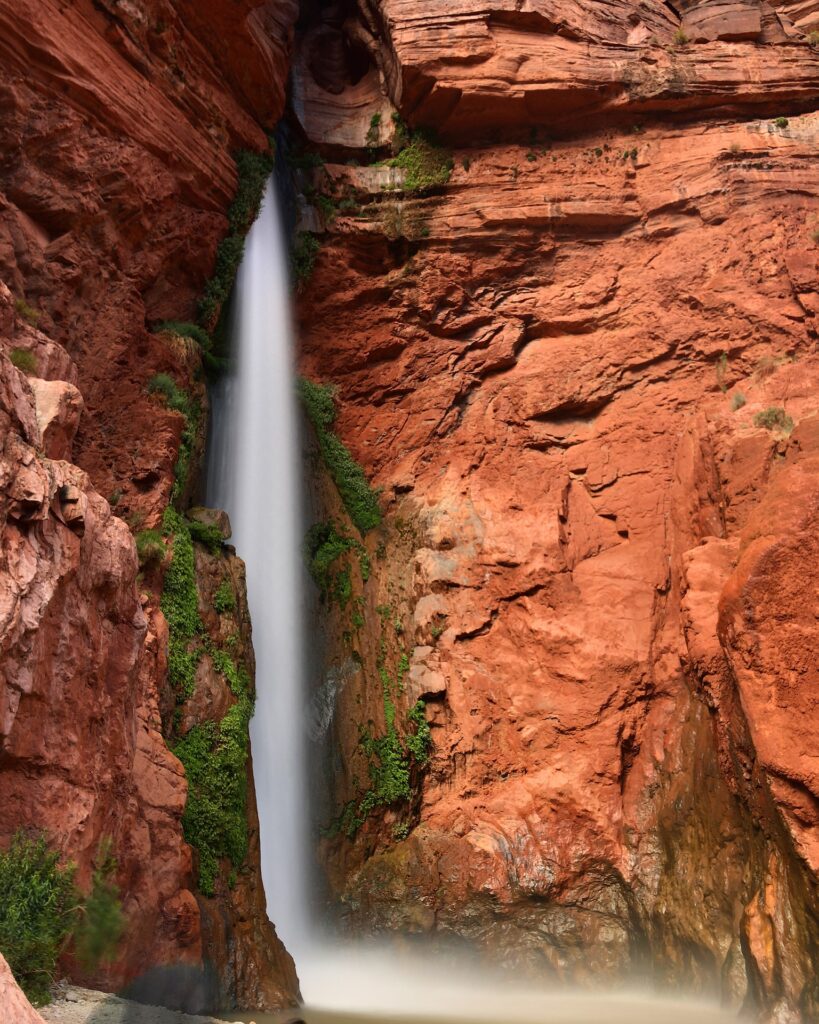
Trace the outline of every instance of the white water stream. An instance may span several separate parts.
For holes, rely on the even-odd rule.
[[[234,334],[235,370],[215,389],[208,472],[208,503],[229,512],[237,553],[245,560],[256,660],[257,709],[250,728],[261,833],[262,870],[270,916],[296,963],[309,1022],[350,1021],[420,1014],[435,1019],[505,1022],[513,1021],[632,1022],[660,1023],[729,1020],[707,1003],[684,1004],[655,1000],[644,994],[609,997],[577,996],[513,986],[450,964],[323,936],[310,919],[308,886],[313,855],[308,834],[310,820],[307,782],[301,549],[305,526],[301,519],[299,444],[287,255],[273,183],[268,184],[260,216],[250,232],[236,285]]]

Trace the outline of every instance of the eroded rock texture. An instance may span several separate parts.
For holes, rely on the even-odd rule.
[[[245,0],[227,5],[147,0],[136,2],[0,2],[0,276],[2,280],[2,563],[0,567],[0,692],[3,708],[0,762],[0,845],[19,827],[43,829],[78,866],[79,883],[85,887],[102,837],[112,836],[128,926],[118,961],[91,982],[114,987],[155,964],[215,962],[227,1001],[255,1008],[290,1004],[298,993],[293,967],[266,920],[258,866],[254,805],[250,807],[251,855],[233,891],[196,902],[192,858],[180,827],[187,791],[184,771],[161,733],[167,662],[167,625],[158,607],[159,577],[138,590],[133,531],[157,525],[172,488],[184,418],[147,390],[152,376],[165,372],[186,388],[202,363],[147,327],[159,320],[193,320],[236,186],[235,149],[263,149],[283,107],[295,2]],[[192,711],[192,722],[207,718],[206,706]]]
[[[390,171],[327,166],[324,190],[353,199],[362,213],[334,221],[300,305],[306,373],[339,384],[339,430],[382,491],[387,525],[370,541],[374,569],[360,608],[388,607],[398,619],[385,649],[332,611],[340,645],[327,673],[336,690],[336,811],[361,794],[369,772],[359,728],[385,726],[379,671],[396,643],[409,657],[397,716],[421,696],[432,725],[433,755],[409,805],[374,812],[354,835],[325,841],[323,857],[347,926],[363,932],[406,931],[468,943],[542,978],[604,985],[652,975],[668,987],[706,992],[775,1020],[815,1020],[818,1004],[816,670],[817,354],[819,181],[815,169],[819,116],[792,116],[817,68],[815,53],[768,4],[685,5],[684,17],[714,41],[658,50],[647,36],[668,42],[681,23],[665,6],[534,4],[480,12],[468,2],[431,13],[415,4],[387,1],[369,10],[392,46],[383,56],[392,97],[408,118],[436,121],[457,140],[488,121],[537,125],[537,142],[457,150],[449,186],[423,198],[384,190]],[[663,106],[609,86],[615,71],[681,69],[672,109],[732,106],[735,119],[681,125],[641,122],[641,130],[596,127],[598,112]],[[754,105],[776,96],[787,125],[754,119]],[[568,129],[567,110],[578,138],[549,142],[550,128]]]

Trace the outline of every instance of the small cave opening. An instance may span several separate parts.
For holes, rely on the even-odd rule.
[[[304,40],[306,49],[306,66],[315,82],[324,90],[336,95],[357,84],[363,79],[373,66],[371,55],[364,41],[355,30],[360,26],[354,0],[303,0],[297,29]]]

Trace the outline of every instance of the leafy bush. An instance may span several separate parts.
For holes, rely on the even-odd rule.
[[[674,34],[673,41],[676,46],[683,46],[689,43],[689,38],[682,28],[678,28]]]
[[[27,374],[34,375],[38,372],[38,363],[35,355],[31,351],[18,347],[10,349],[9,356],[10,360],[15,367],[22,372]]]
[[[193,544],[187,523],[175,510],[169,507],[165,511],[163,519],[163,533],[172,537],[173,556],[165,576],[163,592],[160,605],[169,627],[168,667],[170,682],[180,702],[192,695],[194,691],[196,670],[202,655],[201,646],[193,646],[203,629],[198,607]]]
[[[244,250],[244,238],[260,209],[266,184],[274,165],[274,153],[259,153],[241,150],[236,156],[238,179],[236,193],[228,214],[229,232],[219,245],[217,250],[213,275],[206,285],[199,307],[199,322],[206,330],[212,331],[216,325],[223,306],[229,297]]]
[[[290,260],[292,273],[298,287],[306,283],[312,274],[320,248],[320,243],[317,237],[309,232],[298,232],[293,239]]]
[[[14,303],[17,314],[32,326],[36,327],[41,316],[40,312],[31,306],[22,298],[17,298]]]
[[[199,852],[199,887],[206,896],[213,896],[221,858],[228,858],[234,868],[239,868],[247,856],[248,832],[246,811],[247,799],[247,760],[249,748],[248,728],[254,707],[247,675],[236,668],[224,652],[216,652],[228,661],[233,671],[225,673],[232,690],[238,699],[219,724],[208,722],[195,726],[174,746],[174,752],[184,766],[188,783],[188,797],[182,821],[185,838]],[[223,663],[214,658],[217,667],[223,667]]]
[[[41,1006],[50,1000],[49,988],[54,976],[57,960],[75,926],[78,907],[78,895],[74,882],[75,869],[72,863],[60,868],[58,852],[50,850],[44,836],[29,838],[18,832],[14,837],[8,850],[0,855],[0,950],[6,959],[13,974],[32,1003]]]
[[[163,536],[159,531],[151,529],[139,532],[135,538],[137,554],[140,567],[145,568],[161,564],[166,554],[166,546]]]
[[[794,423],[792,419],[785,411],[783,407],[770,407],[754,415],[754,423],[757,427],[761,427],[770,430],[779,430],[785,433],[790,433],[794,427]]]
[[[743,407],[746,403],[746,399],[743,393],[737,392],[732,396],[731,405],[732,411],[736,411]]]
[[[438,145],[423,131],[412,132],[407,143],[393,159],[389,161],[389,166],[404,169],[406,173],[403,187],[405,191],[421,192],[448,184],[454,163],[449,151]]]
[[[299,382],[299,393],[306,413],[314,428],[323,460],[338,489],[343,502],[352,521],[362,535],[380,524],[381,518],[377,493],[370,487],[363,470],[332,429],[336,414],[332,388],[316,384],[303,378]]]
[[[215,611],[219,614],[229,613],[234,611],[236,606],[236,601],[234,593],[229,580],[225,579],[220,584],[215,593],[213,603]]]
[[[773,123],[779,129],[786,129],[789,125],[789,119],[783,116],[780,116],[775,119]]]

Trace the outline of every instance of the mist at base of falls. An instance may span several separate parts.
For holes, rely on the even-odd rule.
[[[581,995],[532,987],[437,954],[426,957],[323,933],[310,916],[310,881],[315,852],[311,849],[308,784],[304,576],[301,561],[303,534],[300,448],[287,251],[272,180],[268,185],[260,214],[250,232],[236,285],[233,341],[235,366],[213,391],[207,502],[229,512],[237,554],[245,560],[256,664],[257,705],[250,731],[260,825],[262,871],[270,918],[295,961],[306,1006],[299,1016],[312,1024],[369,1020],[385,1022],[412,1018],[505,1022],[541,1022],[673,1024],[696,1020],[700,1024],[733,1019],[706,1003],[677,1003],[642,994]],[[291,1018],[254,1013],[243,1018],[257,1024]]]

